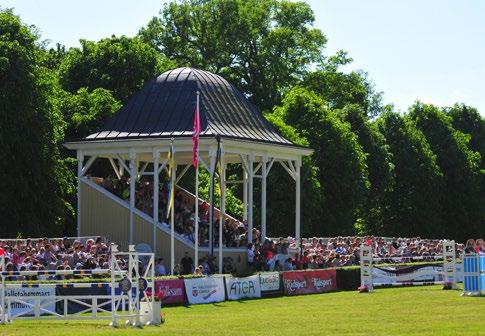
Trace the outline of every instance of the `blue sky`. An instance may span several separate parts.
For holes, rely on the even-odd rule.
[[[315,26],[323,30],[328,39],[326,54],[330,55],[341,49],[348,51],[354,61],[346,70],[361,69],[367,71],[378,91],[383,91],[385,103],[394,103],[396,108],[403,111],[416,99],[442,106],[460,102],[477,107],[485,117],[485,1],[477,0],[320,0],[308,0],[315,13],[316,19]],[[152,17],[156,15],[163,5],[161,0],[96,0],[71,1],[61,0],[0,0],[0,7],[13,7],[26,23],[35,24],[41,32],[43,38],[70,46],[77,46],[79,38],[98,40],[113,34],[133,36]]]

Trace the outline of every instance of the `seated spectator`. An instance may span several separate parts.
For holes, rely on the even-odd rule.
[[[166,269],[163,263],[163,258],[158,258],[155,267],[155,272],[156,276],[163,276],[167,274]]]

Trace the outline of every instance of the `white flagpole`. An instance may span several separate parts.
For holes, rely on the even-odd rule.
[[[198,189],[199,177],[198,179],[199,170],[198,166],[199,160],[199,144],[197,144],[197,163],[195,173],[195,234],[194,232],[195,238],[195,244],[194,263],[194,267],[197,267],[199,258],[198,259],[199,237],[199,204],[198,206],[199,200],[198,193]],[[200,121],[199,99],[199,91],[197,91],[197,104],[196,108],[199,115],[199,119]]]

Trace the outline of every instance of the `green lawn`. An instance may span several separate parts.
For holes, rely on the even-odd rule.
[[[163,308],[166,315],[166,323],[159,327],[148,327],[138,330],[126,328],[113,329],[107,326],[109,321],[14,321],[11,325],[0,326],[0,335],[130,335],[152,335],[156,334],[171,335],[279,335],[391,335],[485,335],[485,298],[460,297],[460,291],[443,291],[437,286],[421,287],[379,289],[371,294],[360,294],[356,292],[338,292],[325,294],[275,298],[183,307]]]

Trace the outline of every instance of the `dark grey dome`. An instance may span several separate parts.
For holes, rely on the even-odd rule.
[[[158,138],[183,137],[192,136],[193,118],[196,105],[196,92],[200,91],[200,113],[202,132],[201,137],[212,137],[218,135],[225,137],[292,145],[290,141],[281,136],[241,92],[223,78],[210,72],[189,68],[178,68],[163,73],[157,78],[148,82],[141,91],[134,95],[125,106],[113,116],[99,132],[89,135],[85,140],[112,140],[143,138]]]

